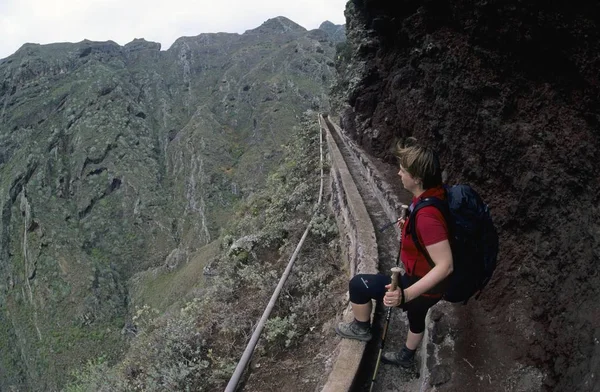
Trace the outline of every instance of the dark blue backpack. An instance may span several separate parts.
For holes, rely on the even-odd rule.
[[[498,250],[498,236],[490,214],[488,205],[484,203],[475,190],[468,185],[457,185],[446,188],[447,201],[443,201],[434,197],[425,198],[417,203],[412,210],[408,229],[418,250],[424,255],[432,268],[434,264],[424,246],[420,243],[416,234],[416,212],[427,206],[434,206],[440,210],[445,218],[450,234],[450,242],[452,250],[454,268],[452,275],[445,281],[444,299],[450,302],[462,302],[466,304],[469,299],[477,293],[476,300],[491,278],[496,266]]]

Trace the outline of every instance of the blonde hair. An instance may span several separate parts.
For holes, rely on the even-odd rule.
[[[412,138],[408,138],[403,146],[397,146],[396,155],[399,159],[400,165],[413,177],[421,180],[424,189],[427,189],[442,185],[442,171],[438,157],[434,150],[430,148],[421,146],[416,143],[416,139]]]

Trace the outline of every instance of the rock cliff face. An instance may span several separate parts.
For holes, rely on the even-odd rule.
[[[259,186],[271,167],[278,163],[280,145],[286,141],[299,115],[307,109],[328,109],[327,92],[334,73],[334,43],[323,29],[310,31],[280,16],[245,34],[208,34],[178,39],[168,51],[160,51],[160,44],[138,39],[122,47],[113,42],[81,42],[76,44],[24,45],[17,53],[0,61],[0,207],[1,213],[0,242],[0,389],[55,390],[64,383],[70,367],[102,353],[117,357],[123,340],[120,332],[128,313],[128,280],[134,273],[166,263],[169,268],[186,261],[188,253],[212,240],[228,217],[232,204]]]
[[[600,64],[600,6],[592,2],[543,2],[491,1],[471,2],[350,0],[346,9],[348,42],[353,54],[345,84],[348,88],[348,107],[341,119],[342,127],[370,153],[394,163],[391,153],[396,142],[411,135],[438,148],[451,183],[468,182],[478,188],[490,205],[501,236],[501,252],[496,275],[483,300],[482,314],[487,320],[487,332],[505,338],[507,358],[542,370],[544,390],[589,391],[600,389],[600,307],[597,303],[600,287],[597,263],[600,256],[600,178],[595,167],[600,158],[600,83],[597,75]]]

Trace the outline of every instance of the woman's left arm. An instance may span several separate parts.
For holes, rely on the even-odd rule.
[[[450,275],[453,270],[453,259],[450,244],[448,240],[443,240],[443,241],[427,246],[426,249],[431,259],[435,265],[427,274],[414,284],[408,288],[404,290],[405,300],[407,302],[417,297],[430,290]]]
[[[404,290],[405,302],[411,301],[431,289],[451,274],[453,270],[453,260],[450,245],[448,239],[428,246],[426,246],[426,249],[435,265],[425,276],[408,288]],[[384,303],[388,306],[398,306],[401,302],[401,291],[399,288],[394,291],[389,291],[385,293]],[[390,285],[386,285],[386,289],[390,290]]]

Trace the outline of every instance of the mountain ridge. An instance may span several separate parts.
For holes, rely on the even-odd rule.
[[[236,35],[268,33],[288,33],[292,32],[303,33],[311,30],[309,30],[283,15],[268,19],[256,28],[246,30],[242,33],[218,32],[209,32],[201,33],[195,36],[183,36],[178,38],[166,49],[162,49],[163,44],[160,42],[146,40],[144,37],[134,38],[130,41],[122,45],[112,40],[102,41],[94,41],[86,38],[78,42],[60,42],[43,44],[31,42],[25,43],[14,52],[3,58],[0,58],[0,64],[17,54],[21,51],[37,47],[57,47],[66,45],[81,44],[91,44],[92,46],[102,43],[120,46],[121,48],[130,47],[156,49],[155,45],[158,45],[159,51],[167,51],[179,40],[189,38],[196,38],[205,35],[209,36],[212,35]],[[335,33],[332,39],[336,42],[344,39],[343,34],[341,36],[339,31],[344,31],[343,25],[336,25],[329,21],[324,21],[316,30],[322,30],[327,32],[328,34]]]

